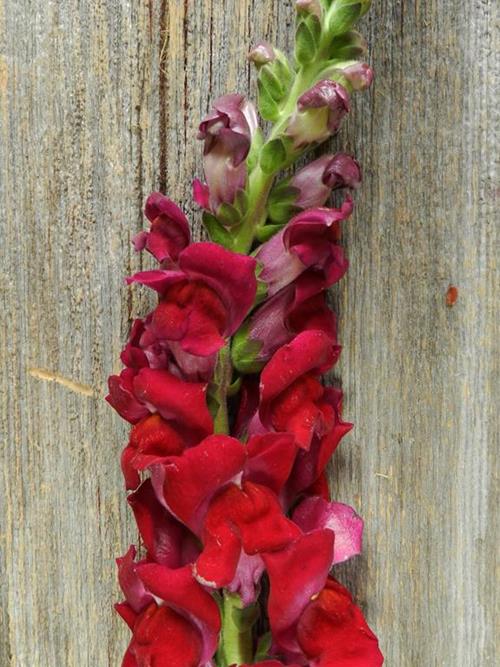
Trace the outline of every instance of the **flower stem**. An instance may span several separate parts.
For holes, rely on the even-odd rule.
[[[223,434],[229,434],[229,421],[227,401],[228,388],[231,383],[232,375],[232,368],[229,345],[225,345],[219,352],[215,369],[213,382],[210,387],[209,396],[212,400],[214,407],[214,433]]]
[[[216,664],[220,667],[227,667],[231,665],[252,664],[254,655],[252,629],[258,614],[256,605],[244,608],[239,595],[224,591],[221,614],[222,618],[222,625],[218,651],[216,657]]]

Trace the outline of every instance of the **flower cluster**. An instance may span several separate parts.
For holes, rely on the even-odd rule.
[[[318,158],[292,175],[275,179],[300,156],[336,131],[350,106],[349,93],[370,84],[371,70],[351,59],[360,50],[360,37],[349,29],[368,3],[339,0],[297,2],[298,20],[295,69],[282,53],[267,44],[259,44],[250,54],[259,71],[259,111],[275,124],[268,141],[263,138],[254,106],[240,95],[222,96],[200,126],[206,182],[194,181],[194,193],[212,241],[192,243],[188,220],[180,208],[161,193],[150,194],[144,211],[150,226],[133,240],[136,250],[150,252],[158,267],[131,275],[127,282],[148,286],[158,294],[158,303],[146,317],[135,320],[122,355],[123,371],[110,377],[108,401],[131,426],[130,439],[122,454],[121,466],[143,546],[140,556],[133,545],[117,562],[119,581],[126,600],[115,607],[133,632],[122,667],[223,667],[253,665],[269,667],[379,667],[383,661],[376,638],[347,590],[331,574],[332,567],[360,553],[363,521],[350,506],[331,500],[325,471],[328,461],[351,425],[342,419],[342,392],[322,385],[321,375],[331,369],[339,357],[335,317],[327,305],[326,290],[344,275],[348,263],[340,243],[341,223],[349,217],[354,205],[349,191],[339,208],[327,205],[332,189],[353,190],[361,181],[360,166],[344,152]]]

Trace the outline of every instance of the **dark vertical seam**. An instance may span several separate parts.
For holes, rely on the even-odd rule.
[[[168,48],[165,43],[169,40],[167,26],[168,0],[161,0],[159,24],[160,31],[159,52],[159,61],[158,65],[159,69],[158,77],[159,81],[159,135],[158,139],[159,161],[159,169],[158,186],[160,191],[165,193],[167,188],[167,110],[166,106],[168,86],[168,79],[166,70],[164,64]]]

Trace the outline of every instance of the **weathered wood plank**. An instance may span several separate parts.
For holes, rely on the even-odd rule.
[[[145,296],[124,289],[121,277],[139,264],[130,251],[129,238],[142,223],[140,211],[146,192],[159,185],[184,204],[199,231],[197,214],[190,203],[190,180],[202,168],[195,134],[197,122],[216,96],[233,89],[254,92],[244,57],[252,41],[263,36],[286,48],[292,38],[292,3],[285,0],[168,1],[95,0],[49,3],[38,0],[0,0],[0,172],[4,333],[0,338],[2,365],[2,456],[0,536],[0,665],[119,665],[127,634],[109,610],[117,596],[113,560],[136,536],[124,501],[117,460],[126,429],[102,402],[106,376],[115,367],[131,316],[145,311]],[[353,503],[366,518],[365,554],[342,571],[381,637],[389,666],[493,666],[494,552],[492,468],[497,419],[493,397],[498,379],[498,332],[494,320],[493,113],[494,108],[493,1],[378,1],[364,25],[378,79],[370,95],[356,98],[354,113],[335,144],[353,148],[366,168],[355,220],[345,229],[352,270],[333,296],[341,315],[344,354],[337,373],[346,392],[345,415],[357,425],[336,456],[332,481],[338,499]],[[444,297],[449,282],[459,287],[458,304],[447,309]]]

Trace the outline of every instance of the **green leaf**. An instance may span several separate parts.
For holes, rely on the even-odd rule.
[[[296,60],[299,65],[306,65],[312,61],[316,52],[317,46],[315,38],[309,27],[305,21],[301,21],[298,26],[296,33],[295,52],[295,56]]]
[[[258,101],[259,111],[262,117],[266,120],[273,122],[277,121],[280,116],[280,111],[279,106],[267,89],[266,89],[261,80],[258,80],[257,84],[258,86],[259,97]]]
[[[328,31],[331,36],[336,36],[344,33],[350,30],[359,18],[361,15],[363,7],[361,2],[345,0],[344,1],[340,0],[333,5],[328,17]]]
[[[366,41],[361,34],[355,31],[350,31],[335,38],[332,43],[331,57],[340,60],[355,60],[365,55],[367,51],[367,45]]]
[[[245,190],[241,189],[237,193],[235,198],[234,205],[237,208],[241,215],[242,218],[246,212],[248,208],[249,202],[248,194]]]
[[[274,101],[278,102],[282,100],[285,94],[285,90],[282,83],[278,77],[274,72],[270,63],[261,68],[259,75],[259,79],[262,84]]]
[[[285,165],[287,158],[287,150],[282,140],[278,138],[266,143],[261,150],[260,159],[260,167],[265,174],[271,174],[275,173]]]

